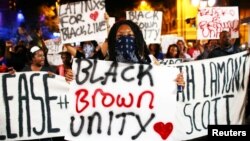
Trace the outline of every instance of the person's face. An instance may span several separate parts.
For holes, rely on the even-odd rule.
[[[226,47],[230,45],[231,45],[231,36],[229,32],[222,32],[220,35],[220,42],[222,46]]]
[[[149,47],[150,50],[152,51],[156,51],[157,47],[157,45],[153,44],[152,43]]]
[[[33,64],[37,66],[43,66],[45,62],[45,58],[44,53],[42,50],[37,50],[39,51],[35,52],[35,54],[32,60],[32,64]]]
[[[176,58],[178,56],[176,56],[178,51],[177,47],[173,46],[171,46],[169,50],[170,54],[171,57]]]
[[[181,51],[184,50],[184,43],[180,41],[178,42],[177,43],[178,48],[179,47]]]
[[[65,63],[67,59],[67,56],[64,54],[62,54],[61,57],[63,63]]]
[[[129,25],[124,24],[122,25],[118,28],[117,34],[116,32],[116,39],[117,39],[122,36],[129,36],[134,37],[134,34],[132,30]]]

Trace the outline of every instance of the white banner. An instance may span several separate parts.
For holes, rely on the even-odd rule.
[[[68,129],[66,139],[71,140],[78,140],[85,139],[89,141],[103,140],[116,141],[122,141],[135,140],[144,141],[149,139],[154,140],[171,139],[174,125],[173,120],[175,114],[176,94],[176,85],[174,81],[178,73],[178,69],[161,66],[157,66],[133,64],[114,63],[106,61],[75,60],[73,66],[74,73],[76,77],[74,82],[71,84],[70,95],[73,96],[70,102],[75,102],[70,109],[71,120]],[[161,131],[164,126],[168,128],[167,133],[162,134]],[[163,79],[168,81],[162,82]],[[158,73],[159,71],[166,73]]]
[[[60,24],[60,26],[59,24],[60,30],[62,43],[71,43],[76,42],[94,40],[92,39],[104,41],[107,36],[107,24],[104,17],[105,9],[105,1],[103,0],[87,0],[85,1],[84,1],[69,3],[60,6],[59,12]]]
[[[0,75],[1,80],[0,83],[1,88],[0,93],[0,140],[19,140],[34,139],[52,137],[60,136],[64,136],[64,131],[66,124],[64,124],[66,120],[67,106],[70,104],[67,97],[68,97],[67,92],[68,94],[69,84],[65,82],[65,78],[58,75],[54,75],[50,76],[47,72],[26,72],[24,73],[16,73],[15,75],[11,75],[6,73]]]
[[[126,19],[131,20],[137,24],[140,28],[143,34],[145,40],[147,44],[154,43],[161,43],[161,35],[162,17],[162,12],[160,11],[126,11]]]
[[[175,132],[177,137],[181,137],[178,139],[185,140],[190,139],[202,136],[208,134],[208,125],[239,125],[243,123],[246,100],[247,84],[249,80],[250,60],[245,51],[245,52],[225,57],[219,57],[212,59],[207,59],[207,60],[183,63],[183,70],[186,74],[186,85],[184,93],[179,93],[177,99],[178,103],[177,105],[176,124]]]
[[[183,59],[181,58],[167,58],[169,59],[165,58],[163,60],[159,60],[159,63],[163,65],[167,65],[178,64],[183,62]]]
[[[197,20],[198,18],[197,23],[198,28],[197,31],[197,38],[200,39],[219,39],[219,35],[221,31],[225,30],[230,32],[232,38],[238,38],[239,36],[239,12],[238,7],[207,7],[203,8],[200,8],[198,11]]]
[[[74,60],[73,68],[75,80],[69,86],[61,76],[49,76],[46,72],[42,73],[33,72],[19,73],[12,75],[4,73],[0,75],[0,140],[18,140],[35,139],[60,136],[66,136],[66,139],[73,141],[83,140],[94,141],[98,140],[121,141],[136,140],[140,141],[151,140],[160,141],[164,140],[173,141],[186,140],[207,135],[208,125],[238,125],[242,124],[244,116],[246,98],[247,84],[249,77],[250,60],[247,51],[229,56],[211,59],[167,65],[151,66],[153,65],[115,63],[107,61],[87,60]],[[177,92],[177,88],[175,79],[181,67],[186,84],[183,92]]]

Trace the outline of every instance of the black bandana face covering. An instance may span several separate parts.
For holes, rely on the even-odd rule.
[[[115,46],[116,56],[117,54],[116,59],[118,62],[129,63],[138,63],[139,61],[137,57],[136,56],[135,51],[136,46],[134,37],[128,36],[123,36],[119,37],[116,41]]]

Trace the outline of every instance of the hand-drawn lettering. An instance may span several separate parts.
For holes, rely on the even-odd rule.
[[[227,122],[226,124],[230,124],[229,102],[229,99],[234,97],[233,93],[219,97],[216,97],[210,100],[211,101],[206,100],[205,102],[198,102],[193,104],[193,105],[189,103],[185,104],[184,108],[183,109],[183,115],[189,119],[190,123],[190,131],[186,131],[186,134],[191,134],[195,131],[200,131],[203,129],[207,129],[207,126],[204,125],[213,124],[218,124],[218,115],[223,113],[218,113],[217,110],[219,106],[218,105],[224,104],[225,106],[225,111]],[[203,116],[207,115],[208,117],[206,118]],[[212,118],[215,121],[211,121]],[[208,120],[203,120],[206,119]]]
[[[6,116],[5,120],[6,118],[6,124],[7,138],[13,139],[17,137],[17,133],[13,133],[11,130],[11,122],[10,118],[11,120],[10,115],[11,117],[10,112],[9,101],[13,100],[13,96],[9,96],[8,94],[7,87],[7,81],[8,83],[7,79],[15,77],[14,75],[9,74],[5,74],[2,76],[2,80],[3,84],[2,83],[3,91],[3,95],[5,107]],[[4,136],[3,138],[5,138]]]
[[[98,119],[97,129],[97,133],[101,134],[102,133],[101,128],[102,119],[100,113],[96,112],[94,113],[93,114],[93,115],[88,117],[89,121],[88,127],[87,131],[90,136],[92,133],[92,131],[93,123],[96,116]]]
[[[139,68],[139,72],[137,76],[138,80],[139,78],[138,84],[139,86],[142,85],[142,80],[145,75],[147,75],[149,78],[150,82],[150,86],[154,86],[154,84],[152,76],[150,72],[151,68],[152,70],[152,65],[148,65],[148,67],[145,71],[144,69],[144,65],[140,65]]]
[[[55,76],[50,76],[47,74],[43,74],[42,78],[39,73],[30,74],[30,78],[25,72],[17,75],[4,74],[2,77],[3,99],[5,107],[6,125],[6,136],[1,136],[2,139],[14,139],[18,137],[20,138],[25,137],[31,137],[33,134],[38,135],[43,135],[45,131],[46,125],[47,122],[47,133],[55,133],[60,132],[60,128],[53,128],[52,123],[51,115],[50,102],[57,99],[57,96],[50,96],[48,87],[49,79],[51,78],[55,78]],[[31,112],[31,103],[35,102],[39,104],[41,109],[35,117],[39,116],[39,112],[41,115],[41,125],[39,130],[37,127],[32,126],[32,120],[34,115]],[[18,133],[13,133],[11,129],[13,126],[11,122],[11,112],[10,114],[11,109],[17,109],[18,120],[18,124],[16,129],[18,129]],[[7,84],[9,80],[10,82],[12,78],[18,79],[16,89],[17,87],[16,95],[11,95],[7,88]],[[35,83],[34,83],[36,79],[40,79],[43,83],[44,87],[44,96],[39,95],[38,97],[35,91]],[[12,100],[16,100],[16,106],[10,108],[10,101],[14,101]],[[44,110],[46,105],[46,111]]]
[[[29,97],[29,93],[26,75],[25,74],[21,74],[19,78],[18,89],[19,87],[18,92],[18,99],[19,107],[18,105],[19,109],[19,136],[22,137],[23,135],[23,129],[24,131],[23,124],[23,111],[26,111],[24,110],[23,109],[23,100],[26,104],[24,105],[26,105],[25,110],[26,108],[27,124],[27,128],[28,136],[31,136],[31,127],[30,114]],[[24,87],[24,92],[23,90]]]
[[[60,132],[60,128],[54,128],[52,127],[51,112],[50,105],[50,101],[55,100],[57,100],[57,96],[51,96],[49,95],[48,80],[50,78],[55,78],[55,75],[44,74],[43,77],[44,86],[45,96],[45,100],[47,112],[47,121],[48,127],[47,129],[48,133],[55,133]]]
[[[84,60],[78,59],[75,60],[77,67],[75,78],[77,84],[80,85],[84,84],[85,82],[89,80],[92,84],[99,82],[103,85],[106,85],[108,82],[108,78],[111,77],[112,77],[112,82],[115,83],[116,83],[117,77],[120,76],[121,76],[121,79],[126,82],[130,82],[135,81],[135,77],[127,78],[125,77],[125,73],[129,71],[127,70],[136,70],[137,68],[136,69],[134,65],[131,65],[121,70],[118,70],[119,67],[117,62],[112,62],[109,68],[104,74],[103,76],[100,76],[96,78],[93,76],[95,76],[98,64],[98,61],[93,61],[85,59]],[[151,73],[152,67],[152,65],[146,65],[141,64],[139,67],[136,78],[138,79],[138,85],[141,86],[143,81],[142,81],[145,76],[148,76],[149,80],[150,86],[154,86],[154,83],[153,78]],[[120,73],[121,71],[121,75],[120,75],[116,75]],[[143,68],[147,66],[149,67],[145,68]],[[89,77],[90,75],[90,79]]]
[[[105,128],[103,124],[102,123],[103,118],[101,114],[98,112],[92,112],[94,113],[90,116],[88,116],[88,120],[87,133],[90,135],[92,135],[92,129],[93,127],[97,127],[97,132],[98,134],[102,134],[102,129],[105,130],[107,130],[107,135],[111,135],[112,128],[112,124],[111,124],[113,120],[117,120],[121,118],[122,119],[121,123],[121,127],[119,131],[118,132],[119,135],[123,135],[125,128],[126,123],[129,122],[127,116],[130,116],[129,120],[132,117],[134,117],[138,123],[138,125],[140,129],[135,135],[131,136],[131,139],[134,140],[138,138],[141,134],[143,132],[147,132],[146,129],[147,127],[154,118],[156,114],[152,113],[151,114],[147,121],[146,121],[144,125],[140,117],[140,115],[138,115],[133,112],[125,112],[119,113],[114,116],[114,112],[110,110],[109,115],[109,126]],[[75,137],[79,136],[83,131],[85,119],[84,116],[80,115],[80,118],[81,122],[79,127],[77,131],[74,131],[76,124],[73,122],[75,121],[75,117],[73,116],[71,116],[70,129],[70,133]],[[93,126],[95,119],[97,116],[97,126]],[[119,125],[113,125],[117,127]],[[115,117],[115,119],[112,118]]]
[[[139,93],[137,101],[135,104],[134,100],[136,95],[129,93],[130,98],[131,99],[126,101],[131,101],[126,106],[125,102],[125,98],[123,97],[120,103],[120,99],[121,95],[119,93],[116,97],[112,94],[108,92],[105,92],[101,89],[99,88],[94,91],[94,92],[91,96],[91,100],[88,100],[88,97],[89,93],[87,89],[80,89],[75,92],[76,98],[76,103],[75,108],[77,113],[81,113],[85,110],[90,106],[92,106],[92,108],[96,108],[97,106],[96,104],[97,96],[102,96],[102,98],[101,102],[97,102],[100,104],[104,107],[109,107],[116,106],[121,108],[124,107],[128,108],[134,106],[138,107],[136,108],[141,108],[141,102],[144,96],[148,95],[150,96],[150,100],[148,106],[149,109],[153,109],[154,107],[154,93],[150,91],[143,91],[140,95]],[[82,106],[79,105],[82,104]]]
[[[36,74],[31,75],[30,79],[31,87],[31,93],[32,99],[40,101],[41,105],[41,109],[42,121],[41,131],[37,131],[37,128],[35,127],[33,127],[33,132],[37,135],[42,135],[44,133],[45,129],[45,108],[43,98],[39,96],[36,96],[34,92],[34,83],[35,85],[34,81],[34,77],[37,77],[41,75],[38,73],[34,73]]]

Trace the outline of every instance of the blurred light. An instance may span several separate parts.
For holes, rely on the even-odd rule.
[[[55,37],[60,37],[60,33],[54,32],[53,35]]]
[[[241,47],[243,50],[246,49],[246,44],[242,44]]]
[[[209,6],[211,7],[215,5],[216,1],[217,0],[191,0],[192,5],[198,7],[196,6],[200,6],[202,8]]]
[[[198,5],[199,7],[200,0],[192,0],[191,2],[193,6],[197,7]]]
[[[247,25],[247,23],[243,23],[240,25]]]
[[[217,0],[208,0],[208,3],[207,3],[209,7],[211,7],[215,5],[216,1]]]
[[[202,0],[201,2],[200,0],[200,8],[204,8],[207,7],[207,1]]]
[[[24,16],[21,11],[21,9],[17,14],[17,22],[21,22],[24,21]]]
[[[150,4],[149,4],[144,0],[143,0],[139,3],[141,4],[134,10],[145,11],[152,11],[153,9]]]
[[[143,0],[144,1],[141,1],[140,5],[142,6],[146,6],[147,4],[147,2]]]

